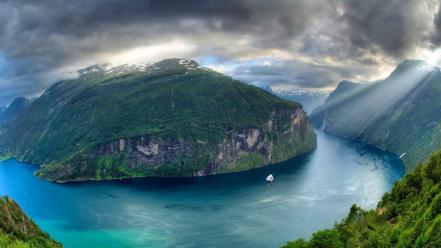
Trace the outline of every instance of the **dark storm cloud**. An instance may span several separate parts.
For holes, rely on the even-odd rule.
[[[325,71],[321,68],[311,65],[300,63],[296,61],[291,61],[287,62],[282,62],[269,66],[262,65],[254,66],[240,66],[236,68],[233,75],[237,78],[247,81],[260,81],[267,82],[270,84],[278,84],[282,83],[287,84],[293,84],[306,87],[317,88],[328,86],[334,82],[329,76],[328,71]]]
[[[304,30],[309,19],[307,13],[309,9],[313,10],[312,6],[305,1],[281,1],[276,4],[271,1],[237,1],[231,0],[221,1],[205,0],[173,1],[169,0],[153,1],[129,0],[91,1],[87,0],[69,1],[11,1],[1,4],[4,10],[2,14],[5,24],[2,29],[1,44],[7,56],[14,59],[33,57],[50,66],[60,63],[60,59],[71,60],[95,52],[152,42],[163,39],[163,35],[183,35],[189,32],[195,33],[202,32],[217,32],[238,33],[253,36],[257,46],[271,47],[283,45]],[[72,52],[71,47],[78,49]]]
[[[410,52],[415,48],[423,45],[425,41],[430,34],[434,11],[435,1],[411,0],[374,0],[370,1],[356,0],[344,0],[343,5],[344,11],[343,18],[348,27],[348,34],[353,46],[362,50],[369,50],[376,53],[385,53],[400,58]]]
[[[251,80],[284,81],[306,87],[323,87],[333,85],[344,76],[350,77],[363,75],[362,65],[369,67],[363,73],[372,73],[372,67],[381,65],[386,60],[396,62],[421,47],[437,45],[441,39],[441,21],[435,17],[437,0],[284,0],[276,1],[254,0],[99,0],[0,0],[0,58],[4,57],[6,62],[0,64],[8,70],[0,76],[0,104],[10,101],[12,96],[20,94],[30,95],[39,93],[51,83],[63,76],[66,70],[73,70],[88,63],[105,62],[109,55],[119,53],[135,47],[156,45],[176,39],[184,40],[196,46],[187,55],[193,57],[212,55],[222,58],[223,62],[238,60],[249,60],[261,56],[270,56],[276,51],[287,56],[285,64],[266,68],[248,68],[254,72],[241,75]]]
[[[316,65],[294,60],[290,60],[286,61],[276,61],[266,65],[243,65],[235,67],[231,75],[244,81],[255,82],[266,82],[273,85],[294,85],[303,88],[314,88],[318,89],[326,87],[335,86],[341,78],[352,78],[367,69],[348,65],[343,67],[327,65]]]
[[[431,38],[431,40],[434,46],[441,45],[441,4],[438,8],[437,13],[436,12],[434,23],[436,32],[434,32]]]
[[[314,13],[321,8],[307,1],[254,1],[248,0],[242,1],[228,0],[224,1],[204,0],[173,1],[169,0],[153,1],[131,0],[99,0],[95,1],[83,0],[70,1],[56,0],[52,1],[44,0],[25,1],[21,0],[0,1],[0,53],[6,57],[9,64],[9,77],[3,79],[8,81],[7,89],[4,82],[0,87],[4,92],[15,84],[17,89],[13,92],[34,92],[40,91],[55,79],[49,79],[61,68],[75,65],[85,61],[100,62],[98,57],[103,54],[122,51],[133,47],[159,44],[175,38],[184,38],[201,45],[195,52],[195,56],[208,52],[223,55],[228,50],[227,56],[236,56],[243,51],[232,48],[203,46],[204,37],[213,33],[225,34],[224,43],[233,38],[228,35],[238,35],[249,40],[253,50],[289,47],[292,39],[303,32],[312,18],[308,13]],[[0,97],[5,97],[5,93],[0,92]]]

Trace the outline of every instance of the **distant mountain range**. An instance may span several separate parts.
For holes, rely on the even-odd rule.
[[[329,97],[324,104],[316,109],[311,116],[314,125],[328,133],[368,143],[402,156],[404,162],[407,169],[411,168],[418,163],[423,161],[433,152],[441,149],[441,73],[439,68],[431,66],[422,61],[416,60],[405,60],[386,79],[366,84],[359,84],[346,81],[341,82],[336,89]]]
[[[278,91],[273,91],[273,93],[282,98],[288,100],[296,102],[301,103],[303,108],[306,112],[310,114],[314,109],[323,104],[328,97],[330,93],[322,92],[315,92],[299,91],[295,91],[282,90]]]
[[[276,95],[282,98],[287,100],[296,102],[301,104],[305,112],[309,114],[317,107],[324,103],[329,95],[329,93],[322,91],[313,92],[305,90],[273,90],[269,84],[260,82],[253,82],[249,84],[260,88],[268,92]]]
[[[154,64],[144,65],[128,65],[113,67],[106,65],[96,65],[80,70],[78,79],[57,82],[9,122],[0,134],[0,155],[7,157],[13,156],[27,162],[43,165],[36,175],[59,182],[78,180],[119,178],[146,176],[199,176],[240,171],[282,161],[314,149],[316,145],[316,138],[309,120],[299,104],[281,99],[256,87],[248,85],[206,68],[200,67],[195,61],[184,59],[167,59]]]

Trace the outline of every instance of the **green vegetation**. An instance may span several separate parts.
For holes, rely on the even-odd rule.
[[[44,165],[37,175],[56,181],[117,178],[137,176],[193,176],[202,172],[216,157],[215,153],[221,144],[228,143],[239,133],[252,129],[260,129],[266,142],[275,136],[271,141],[284,147],[272,146],[275,155],[274,159],[265,163],[277,162],[308,151],[315,147],[315,135],[300,105],[277,97],[256,87],[247,85],[224,75],[201,67],[194,61],[174,59],[168,59],[144,68],[121,67],[108,71],[98,66],[91,67],[81,71],[80,78],[60,82],[55,84],[16,117],[0,134],[0,155],[11,154],[23,161]],[[146,148],[150,143],[142,140],[153,140],[159,149],[153,159],[147,156],[138,158],[142,155],[134,144],[134,140]],[[295,113],[305,119],[295,130],[302,135],[283,135],[290,127],[291,119]],[[128,145],[122,155],[119,150],[117,142],[123,139]],[[273,118],[274,130],[269,130],[268,124]],[[264,163],[244,167],[263,166]],[[170,149],[169,154],[165,154],[164,149]],[[107,144],[115,144],[114,146],[102,147]]]
[[[53,248],[62,247],[61,244],[51,239],[46,233],[42,232],[36,224],[26,216],[15,202],[6,196],[5,196],[0,198],[0,247],[9,248]]]
[[[0,161],[8,160],[12,158],[13,158],[13,156],[9,154],[4,154],[6,155],[0,155]]]
[[[329,248],[338,247],[404,247],[441,247],[441,151],[431,157],[429,161],[418,166],[394,186],[391,192],[384,195],[376,210],[365,211],[355,205],[351,207],[349,215],[340,223],[336,224],[334,228],[314,233],[309,241],[301,239],[287,243],[284,247],[288,248],[325,247]]]
[[[243,155],[242,155],[235,164],[235,166],[233,167],[222,167],[218,169],[219,174],[220,173],[230,173],[243,171],[248,170],[259,167],[259,165],[263,164],[265,161],[263,157],[258,154],[248,153]]]
[[[437,68],[433,68],[421,61],[407,60],[400,64],[392,74],[386,79],[363,85],[343,81],[331,95],[326,102],[312,113],[311,118],[314,125],[329,133],[347,138],[362,141],[399,155],[404,154],[403,159],[406,169],[410,170],[423,159],[429,157],[432,152],[441,149],[441,116],[438,112],[441,108],[441,71]]]

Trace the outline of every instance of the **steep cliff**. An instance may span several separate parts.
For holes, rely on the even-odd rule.
[[[0,198],[0,247],[15,248],[38,248],[42,247],[49,248],[55,248],[62,247],[61,244],[51,239],[46,233],[42,232],[38,226],[24,214],[18,205],[8,197],[4,196]]]
[[[428,65],[422,61],[408,60],[400,64],[388,78],[368,84],[356,84],[348,82],[342,82],[324,104],[316,109],[311,116],[314,125],[328,133],[368,143],[402,156],[406,168],[410,169],[433,152],[441,148],[441,117],[440,113],[441,105],[441,73],[439,69]]]
[[[95,66],[81,70],[79,78],[57,83],[49,89],[16,118],[0,136],[0,155],[17,157],[22,160],[43,166],[37,174],[42,177],[57,181],[121,178],[139,176],[198,176],[244,170],[282,161],[315,148],[316,138],[308,118],[299,105],[279,98],[256,87],[247,85],[221,74],[199,66],[196,62],[184,59],[168,59],[151,65],[123,66],[119,67]]]

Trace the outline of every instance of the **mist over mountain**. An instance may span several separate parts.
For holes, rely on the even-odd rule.
[[[441,116],[439,112],[441,105],[441,73],[439,68],[431,66],[421,60],[406,60],[397,66],[395,70],[385,79],[366,84],[359,84],[343,81],[329,97],[324,104],[316,109],[311,115],[314,125],[328,133],[368,143],[402,156],[406,166],[410,168],[423,161],[433,152],[441,148]]]
[[[273,90],[268,83],[258,82],[251,82],[249,84],[260,88],[268,92],[276,95],[284,99],[295,102],[300,103],[305,112],[310,113],[317,107],[324,103],[330,93],[322,92],[310,92],[306,90],[294,90],[296,91],[288,90]]]
[[[328,97],[330,93],[322,92],[315,92],[301,91],[297,91],[279,90],[281,91],[276,91],[273,93],[284,99],[296,102],[301,103],[303,108],[308,114],[312,113],[313,110],[319,106],[323,104]]]
[[[10,121],[28,106],[29,106],[31,102],[29,99],[22,97],[16,97],[9,106],[4,108],[0,113],[0,126],[7,124]]]

